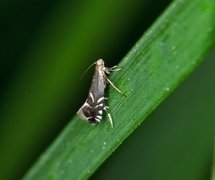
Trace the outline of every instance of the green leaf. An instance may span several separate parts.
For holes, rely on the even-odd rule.
[[[154,110],[164,98],[172,92],[195,68],[203,59],[214,45],[214,1],[210,0],[192,0],[188,1],[182,0],[176,0],[171,5],[159,19],[137,43],[119,65],[122,70],[114,73],[109,78],[128,96],[125,98],[110,88],[108,95],[110,110],[112,114],[114,123],[114,127],[112,129],[105,116],[103,123],[95,127],[88,124],[80,120],[75,116],[52,145],[47,150],[33,167],[26,175],[23,179],[81,179],[89,177],[102,163],[123,141],[146,118],[148,114]]]
[[[153,113],[148,116],[142,125],[138,127],[108,159],[102,165],[93,175],[91,179],[100,179],[107,180],[112,179],[114,173],[114,179],[135,179],[166,180],[204,180],[209,179],[211,171],[211,164],[214,139],[214,131],[215,123],[214,119],[215,115],[214,109],[215,105],[215,98],[214,94],[215,90],[215,83],[210,83],[214,81],[215,73],[214,69],[215,65],[215,51],[206,58],[206,59],[185,81],[167,98],[159,106]]]

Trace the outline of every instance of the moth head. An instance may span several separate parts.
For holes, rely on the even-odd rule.
[[[104,61],[101,59],[100,59],[96,61],[96,65],[102,67],[104,66]]]

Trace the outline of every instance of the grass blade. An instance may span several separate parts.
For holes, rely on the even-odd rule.
[[[46,179],[50,178],[63,179],[81,179],[89,177],[96,169],[122,142],[145,118],[149,113],[153,111],[164,98],[173,91],[202,60],[214,44],[214,2],[209,0],[202,1],[198,0],[184,1],[186,0],[175,0],[172,4],[161,17],[137,43],[134,47],[122,61],[119,66],[122,70],[113,74],[110,79],[127,95],[126,99],[112,89],[109,92],[109,105],[114,120],[115,128],[112,129],[105,118],[103,123],[95,127],[91,126],[75,117],[51,146],[41,157],[35,165],[26,175],[24,179]]]

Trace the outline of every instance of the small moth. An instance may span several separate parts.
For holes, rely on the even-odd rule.
[[[92,81],[88,96],[85,102],[78,111],[77,113],[80,118],[89,122],[89,123],[94,125],[98,123],[102,120],[102,118],[104,111],[107,113],[109,121],[110,121],[112,127],[113,127],[113,123],[111,115],[107,110],[109,107],[105,105],[105,101],[108,99],[105,96],[105,92],[106,84],[108,83],[116,90],[120,93],[123,94],[107,77],[108,73],[109,75],[111,71],[116,71],[121,70],[116,68],[116,66],[109,68],[105,67],[104,61],[101,58],[94,63],[95,65],[96,63],[94,75]]]

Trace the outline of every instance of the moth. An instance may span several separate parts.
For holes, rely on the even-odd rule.
[[[117,71],[121,69],[116,68],[116,66],[110,67],[112,68],[105,67],[104,61],[101,58],[94,63],[95,65],[96,63],[95,70],[91,84],[91,87],[90,87],[88,96],[85,102],[78,111],[77,113],[81,120],[82,119],[88,121],[89,123],[94,125],[101,122],[104,112],[106,112],[111,125],[113,128],[113,123],[111,115],[108,111],[108,107],[105,102],[107,99],[105,96],[105,90],[108,82],[115,90],[124,95],[121,90],[120,90],[108,79],[107,75],[112,71]]]

